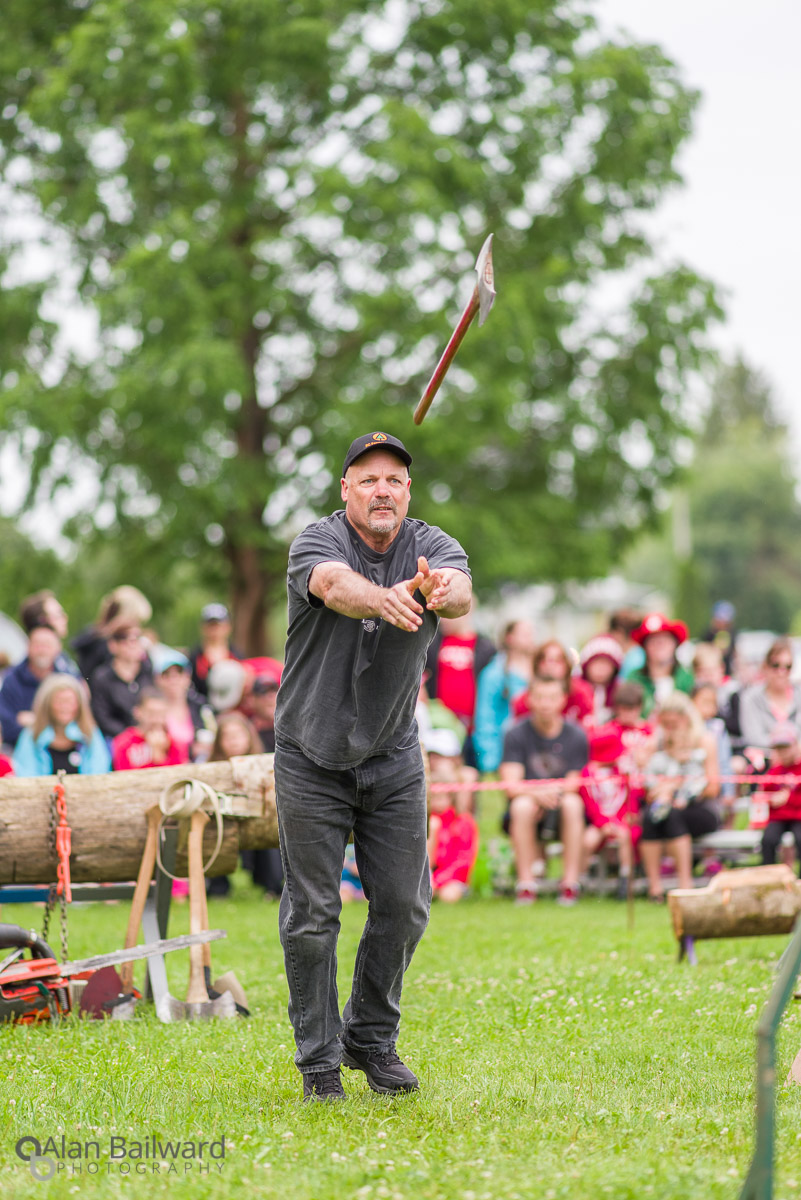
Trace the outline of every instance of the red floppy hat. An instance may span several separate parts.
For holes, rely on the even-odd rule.
[[[682,643],[688,639],[688,628],[683,622],[675,620],[671,621],[661,613],[650,613],[641,624],[631,635],[633,641],[642,645],[649,635],[659,633],[668,633],[675,637],[678,645]]]

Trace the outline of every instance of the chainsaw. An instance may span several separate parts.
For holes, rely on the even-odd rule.
[[[196,944],[214,941],[227,936],[224,930],[203,931],[59,965],[50,946],[34,932],[12,924],[0,924],[0,951],[10,949],[10,953],[0,963],[0,1023],[35,1024],[45,1021],[55,1021],[73,1012],[92,1018],[114,1015],[114,1009],[132,1005],[142,995],[134,988],[124,991],[119,974],[114,969],[116,964],[159,955]],[[30,950],[30,958],[23,958],[25,950]]]

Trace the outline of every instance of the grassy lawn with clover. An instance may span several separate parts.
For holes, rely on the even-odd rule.
[[[213,946],[215,970],[236,969],[254,1011],[250,1020],[162,1026],[144,1005],[134,1021],[2,1029],[0,1173],[4,1195],[22,1197],[182,1195],[188,1197],[260,1196],[304,1200],[511,1200],[515,1198],[737,1198],[753,1152],[754,1027],[785,938],[700,943],[698,969],[678,964],[666,912],[638,901],[631,931],[623,904],[586,898],[572,911],[543,898],[531,909],[517,909],[506,899],[476,898],[456,907],[437,906],[407,978],[400,1052],[422,1080],[420,1094],[394,1101],[371,1094],[361,1074],[345,1072],[346,1104],[303,1106],[300,1077],[293,1065],[276,905],[264,902],[240,873],[232,899],[210,901],[211,924],[228,930],[228,940]],[[105,1152],[112,1136],[142,1143],[154,1136],[169,1140],[225,1140],[225,1159],[181,1162],[145,1160],[123,1175]],[[98,1140],[102,1152],[94,1173],[68,1162],[49,1182],[37,1182],[14,1150],[23,1135],[72,1141]],[[801,1088],[778,1087],[776,1197],[785,1200],[801,1194]],[[70,952],[73,958],[121,945],[128,905],[78,907],[70,915]],[[339,987],[344,998],[365,909],[351,905],[343,911]],[[784,1018],[777,1055],[781,1080],[801,1043],[798,1006]],[[39,927],[42,910],[14,906],[4,909],[3,919]],[[186,995],[186,954],[169,959],[172,991]],[[174,909],[171,933],[187,929],[186,907]]]

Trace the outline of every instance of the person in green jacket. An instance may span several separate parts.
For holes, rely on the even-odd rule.
[[[644,690],[642,714],[646,718],[653,709],[676,690],[690,694],[694,683],[694,676],[678,660],[676,652],[679,645],[688,639],[688,628],[683,622],[669,619],[660,613],[652,613],[647,615],[641,624],[632,634],[632,640],[642,646],[646,656],[644,665],[631,673],[628,678],[642,686]]]

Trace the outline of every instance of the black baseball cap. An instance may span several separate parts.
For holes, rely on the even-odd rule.
[[[409,467],[412,462],[412,457],[400,440],[389,434],[378,431],[358,437],[353,441],[345,457],[342,473],[343,477],[352,463],[362,455],[370,450],[383,449],[391,451]]]

